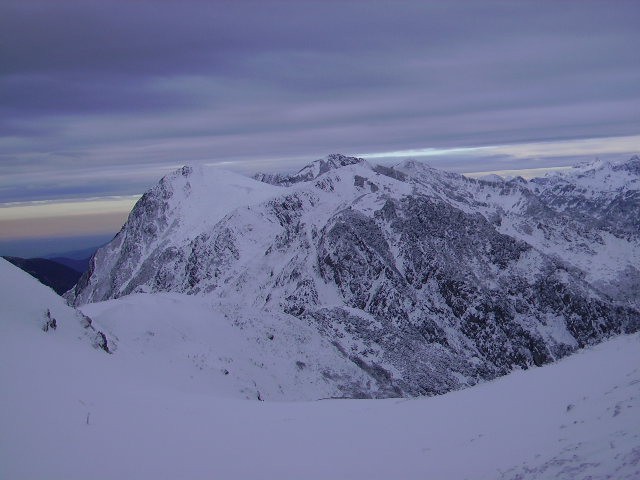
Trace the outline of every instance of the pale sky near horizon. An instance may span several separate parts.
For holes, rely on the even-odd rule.
[[[304,164],[333,152],[364,156],[374,162],[390,162],[409,157],[425,160],[436,167],[462,172],[544,169],[599,158],[622,160],[640,152],[640,7],[638,1],[417,1],[244,1],[4,0],[0,5],[0,239],[116,232],[133,200],[163,175],[183,164],[211,164],[242,172],[295,170]]]

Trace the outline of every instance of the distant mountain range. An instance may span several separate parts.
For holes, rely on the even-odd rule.
[[[24,258],[12,256],[3,256],[6,260],[25,271],[56,292],[61,295],[73,287],[77,282],[81,276],[89,268],[89,262],[91,257],[99,247],[94,247],[71,251],[42,258]]]
[[[71,250],[60,253],[56,253],[42,257],[26,258],[11,256],[6,255],[2,257],[37,279],[43,284],[51,288],[59,295],[61,295],[73,287],[80,278],[89,268],[89,262],[92,256],[100,246],[85,248],[77,250]]]
[[[51,288],[57,293],[61,295],[73,287],[84,272],[71,266],[76,264],[79,268],[83,262],[76,261],[69,259],[59,259],[55,260],[42,258],[30,258],[28,259],[16,257],[4,256],[6,260],[33,276],[45,285]],[[71,264],[64,264],[67,260]]]
[[[57,256],[48,258],[48,260],[64,265],[78,272],[83,273],[88,270],[90,260],[92,255],[97,249],[97,247],[91,251],[88,256],[78,259],[74,258],[62,257]]]
[[[176,292],[206,298],[241,328],[258,329],[257,318],[268,318],[307,339],[315,337],[331,351],[320,361],[308,340],[293,346],[302,358],[315,358],[314,372],[319,372],[330,396],[381,397],[440,394],[503,375],[515,369],[545,364],[616,334],[640,329],[640,157],[613,164],[598,162],[581,165],[567,172],[529,181],[522,178],[471,179],[408,160],[393,167],[375,166],[362,159],[335,154],[310,164],[294,175],[258,175],[253,179],[212,168],[183,168],[164,178],[139,200],[119,234],[93,256],[89,269],[66,298],[75,305],[114,299],[134,293]],[[278,395],[287,399],[287,387],[281,383]]]

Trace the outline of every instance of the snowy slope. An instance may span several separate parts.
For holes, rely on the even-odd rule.
[[[275,314],[214,302],[202,297],[171,293],[135,294],[113,300],[81,306],[83,312],[100,323],[112,337],[118,339],[118,361],[135,366],[146,379],[151,379],[163,388],[171,386],[180,390],[200,392],[231,398],[271,400],[308,400],[321,398],[353,396],[354,392],[367,390],[372,379],[342,355],[336,347],[321,336],[317,330],[296,318],[285,314]]]
[[[557,258],[582,272],[588,282],[617,299],[634,303],[640,301],[637,294],[640,289],[640,178],[640,158],[634,157],[628,160],[615,163],[595,162],[579,165],[571,169],[527,181],[520,177],[500,182],[493,179],[472,179],[430,168],[421,163],[408,161],[395,168],[402,171],[420,184],[421,192],[426,190],[470,213],[478,212],[494,224],[499,232],[525,242],[548,255]]]
[[[317,330],[296,318],[285,314],[273,314],[211,302],[204,298],[177,294],[138,294],[111,301],[87,305],[80,311],[67,306],[54,292],[2,259],[0,263],[0,289],[2,293],[2,322],[0,326],[0,348],[16,353],[35,351],[33,362],[40,362],[45,373],[56,367],[50,360],[60,357],[75,358],[80,364],[96,355],[108,355],[101,347],[101,335],[105,335],[111,364],[118,371],[127,371],[132,383],[154,384],[157,388],[212,394],[220,397],[269,400],[299,400],[351,396],[373,389],[372,378],[343,356],[337,348],[320,335]],[[56,320],[56,328],[43,332],[43,326],[48,319],[47,312]],[[11,340],[16,331],[28,338],[29,346]],[[7,377],[12,375],[12,363],[3,363]]]
[[[624,302],[640,305],[640,207],[640,157],[635,156],[628,160],[615,162],[596,161],[582,164],[560,174],[550,174],[543,178],[534,179],[528,184],[531,191],[547,206],[566,220],[560,226],[558,237],[566,241],[558,241],[549,230],[544,231],[532,242],[545,248],[553,248],[564,258],[585,272],[589,281],[608,294]]]
[[[63,342],[81,350],[100,357],[117,349],[117,341],[106,334],[104,326],[71,307],[50,288],[41,284],[32,276],[11,264],[4,259],[0,259],[0,290],[2,291],[0,333],[1,349],[21,350],[22,346],[17,346],[10,341],[11,335],[18,331],[27,335],[36,332],[31,349],[47,349],[54,341]],[[42,368],[51,369],[51,365],[44,363]],[[6,364],[2,366],[9,371],[12,367]]]
[[[640,338],[637,334],[617,337],[549,366],[518,372],[475,387],[436,397],[407,400],[330,400],[310,402],[264,402],[230,399],[213,372],[179,361],[183,354],[193,355],[198,317],[206,315],[182,295],[168,295],[127,297],[90,307],[119,340],[112,355],[91,346],[77,313],[60,302],[58,296],[3,260],[0,265],[0,478],[23,479],[46,478],[83,479],[137,478],[142,479],[187,478],[344,479],[498,479],[521,480],[611,478],[630,480],[640,477]],[[157,298],[156,311],[192,312],[194,318],[154,319],[145,316]],[[47,307],[58,320],[56,331],[41,330],[42,311]],[[222,337],[215,350],[238,335],[220,328]],[[185,335],[185,351],[179,352],[174,337]],[[204,329],[203,340],[212,340]]]

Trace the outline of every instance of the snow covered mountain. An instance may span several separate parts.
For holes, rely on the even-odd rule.
[[[286,325],[271,338],[251,339],[261,319],[239,326],[214,310],[205,297],[165,293],[132,295],[82,307],[94,317],[89,328],[85,316],[64,304],[60,297],[24,272],[0,258],[0,478],[21,479],[48,478],[80,479],[157,478],[378,479],[470,478],[512,480],[637,479],[640,474],[640,338],[638,334],[619,336],[549,366],[518,372],[475,387],[432,398],[372,400],[331,400],[312,402],[263,402],[239,400],[233,392],[245,374],[267,383],[271,374],[295,386],[285,363],[292,352],[278,342],[278,335],[296,332],[295,325]],[[98,331],[106,332],[110,354],[94,342]],[[260,367],[261,354],[275,363]],[[326,346],[310,344],[309,350],[323,352]],[[304,349],[304,337],[295,342]]]
[[[323,368],[325,381],[343,396],[406,396],[443,393],[500,376],[515,369],[545,364],[615,334],[640,329],[639,290],[640,245],[637,156],[625,163],[583,166],[567,174],[529,182],[519,178],[507,181],[475,180],[408,161],[394,167],[373,166],[361,159],[334,154],[287,176],[256,176],[259,181],[215,169],[186,167],[166,177],[139,200],[119,234],[93,257],[90,269],[67,296],[76,306],[137,293],[172,292],[208,298],[240,323],[249,309],[256,318],[271,316],[286,320],[292,331],[311,332],[337,352]],[[333,370],[345,371],[346,365],[354,366],[359,375],[333,375]]]

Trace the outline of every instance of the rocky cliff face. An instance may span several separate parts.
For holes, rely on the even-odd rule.
[[[398,396],[442,393],[534,365],[542,365],[608,336],[640,329],[640,299],[639,158],[620,164],[591,164],[564,174],[537,180],[474,180],[409,161],[392,168],[372,166],[358,158],[332,155],[288,176],[257,176],[258,181],[223,172],[185,168],[165,178],[138,202],[120,233],[94,256],[91,267],[69,297],[76,304],[115,298],[134,292],[172,291],[216,297],[221,304],[251,306],[254,310],[292,316],[315,329],[370,379],[356,384],[347,378],[325,378],[338,384],[345,396]]]

